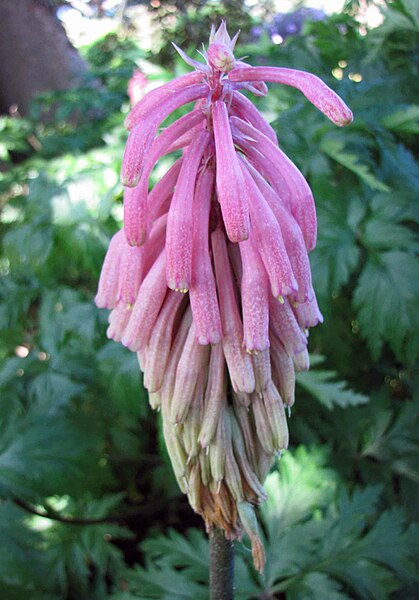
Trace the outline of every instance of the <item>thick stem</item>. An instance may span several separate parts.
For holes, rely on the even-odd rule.
[[[233,600],[234,574],[234,550],[233,543],[226,539],[222,531],[216,528],[210,535],[210,600]]]

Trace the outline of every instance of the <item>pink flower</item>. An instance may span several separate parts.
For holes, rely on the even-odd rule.
[[[128,94],[130,101],[132,107],[136,105],[144,96],[149,82],[147,77],[140,69],[136,69],[129,80],[128,85]]]
[[[233,52],[237,36],[230,40],[224,21],[217,31],[212,30],[204,65],[179,52],[196,70],[146,94],[125,119],[130,132],[123,161],[124,205],[124,230],[113,236],[104,264],[95,303],[110,310],[108,335],[137,353],[153,408],[161,408],[165,439],[180,488],[187,493],[192,507],[203,516],[208,528],[221,527],[229,539],[239,538],[245,530],[251,537],[255,566],[262,571],[264,556],[251,508],[267,498],[262,485],[274,455],[288,446],[288,432],[284,406],[294,404],[295,371],[308,368],[307,329],[322,321],[312,285],[308,254],[316,245],[316,217],[313,196],[304,176],[279,147],[275,132],[240,90],[247,89],[258,95],[267,93],[266,80],[294,86],[338,126],[350,123],[353,114],[339,97],[313,74],[275,67],[251,67],[235,59]],[[183,153],[150,192],[147,185],[155,163],[163,156],[181,148]],[[194,101],[192,110],[158,134],[160,125],[175,109]]]

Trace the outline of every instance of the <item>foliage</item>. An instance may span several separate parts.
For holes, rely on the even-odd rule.
[[[156,6],[149,6],[153,20],[161,37],[157,58],[159,63],[171,68],[177,56],[176,52],[172,46],[171,41],[176,41],[177,45],[185,49],[194,51],[201,46],[203,40],[207,41],[210,28],[212,23],[227,19],[229,23],[234,23],[235,29],[240,29],[242,38],[249,39],[250,29],[252,25],[252,19],[245,4],[244,0],[221,0],[217,2],[204,0],[163,0]],[[259,0],[259,12],[267,0]]]
[[[0,593],[7,600],[86,600],[152,598],[207,598],[207,543],[200,520],[193,515],[177,488],[163,447],[156,416],[149,411],[134,355],[106,339],[106,316],[92,304],[107,241],[120,225],[122,209],[118,177],[125,136],[121,121],[128,108],[125,86],[137,60],[147,66],[146,56],[129,40],[113,35],[84,50],[99,88],[86,88],[38,101],[31,118],[0,117],[0,234],[2,245],[0,260],[0,532]],[[239,50],[253,64],[278,64],[314,71],[342,95],[355,113],[355,123],[343,131],[337,130],[294,90],[272,85],[268,97],[258,99],[259,107],[277,130],[281,146],[305,173],[314,191],[319,216],[319,242],[312,256],[314,282],[326,323],[314,330],[310,341],[313,369],[298,376],[297,399],[290,422],[292,446],[267,478],[269,501],[259,510],[268,556],[266,574],[260,579],[253,570],[246,540],[237,544],[236,579],[238,599],[284,598],[288,600],[364,598],[383,599],[414,598],[418,583],[413,564],[417,536],[418,410],[414,365],[418,358],[417,287],[417,210],[418,172],[414,157],[418,123],[416,49],[418,17],[415,2],[397,0],[389,5],[383,25],[362,36],[356,18],[357,2],[350,2],[342,14],[306,26],[304,34],[275,47],[267,38]],[[53,119],[42,122],[37,119],[52,102],[58,109]],[[154,77],[167,79],[171,74],[153,66]]]
[[[256,578],[248,551],[243,547],[238,547],[236,570],[236,595],[237,599],[272,598],[279,593],[285,593],[287,598],[332,598],[338,600],[349,598],[387,598],[399,585],[400,579],[408,584],[413,582],[416,525],[407,526],[401,511],[397,508],[381,511],[382,486],[356,487],[350,496],[341,484],[336,485],[333,475],[324,466],[326,457],[317,451],[308,451],[301,446],[295,456],[285,455],[279,469],[268,477],[266,486],[271,498],[261,510],[261,518],[266,533],[267,563],[264,575]],[[208,592],[203,585],[207,580],[208,544],[201,533],[191,530],[186,537],[172,531],[166,536],[159,536],[143,544],[149,558],[146,568],[136,567],[130,575],[130,598],[189,599],[205,600]],[[123,595],[116,593],[112,598],[122,600]]]

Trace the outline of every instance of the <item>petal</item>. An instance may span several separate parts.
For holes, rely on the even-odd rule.
[[[310,367],[310,361],[308,351],[306,347],[303,351],[293,355],[292,358],[293,359],[294,367],[297,372],[304,371],[308,371]]]
[[[272,294],[277,298],[286,296],[298,289],[298,285],[295,279],[285,246],[280,228],[274,215],[266,202],[247,169],[245,164],[242,163],[243,172],[248,192],[250,204],[252,230],[254,235],[255,242],[268,276],[270,282]]]
[[[261,81],[278,83],[288,85],[299,89],[313,105],[314,105],[338,126],[343,126],[352,122],[353,116],[350,110],[340,97],[315,75],[302,71],[292,69],[276,67],[252,67],[248,68],[235,69],[228,74],[231,81]]]
[[[282,304],[277,299],[271,298],[270,307],[270,326],[272,331],[279,339],[287,351],[292,357],[305,350],[307,345],[307,341],[296,320],[290,305],[285,298]]]
[[[205,73],[195,72],[189,72],[147,93],[142,99],[130,112],[126,118],[124,123],[125,127],[129,130],[145,118],[150,111],[159,103],[172,96],[174,92],[188,87],[201,82],[205,76]]]
[[[275,192],[262,176],[254,169],[252,165],[247,164],[248,169],[277,220],[280,227],[286,249],[298,286],[298,291],[293,295],[296,300],[300,302],[304,302],[313,298],[314,294],[312,284],[311,271],[307,251],[301,230],[294,218],[286,209]]]
[[[294,404],[295,396],[295,373],[293,361],[279,340],[275,335],[272,335],[270,352],[272,365],[272,378],[279,391],[284,403],[291,407]]]
[[[178,150],[183,149],[190,145],[195,138],[206,125],[206,121],[202,119],[202,122],[188,130],[186,133],[181,136],[167,149],[167,153],[174,152]]]
[[[98,290],[95,299],[96,306],[99,308],[114,308],[119,300],[120,286],[120,266],[123,248],[126,243],[124,232],[121,230],[113,236],[107,251],[102,268],[98,286]]]
[[[228,416],[229,411],[227,408],[225,421],[226,435],[226,458],[224,479],[229,489],[230,493],[236,502],[242,502],[244,499],[244,494],[240,470],[234,456],[232,445],[232,437],[231,422]]]
[[[277,389],[271,380],[262,395],[266,412],[273,434],[274,447],[276,451],[287,448],[289,439],[288,430],[284,407],[282,399]]]
[[[252,546],[252,556],[255,567],[258,572],[262,574],[264,570],[266,559],[263,544],[259,536],[257,521],[254,509],[250,503],[244,502],[238,504],[239,515],[245,531],[250,538]]]
[[[143,196],[140,183],[135,187],[124,187],[124,229],[127,241],[130,246],[140,246],[145,243],[147,224],[146,202],[147,198]]]
[[[198,441],[200,430],[204,412],[204,392],[207,379],[207,365],[204,365],[204,368],[200,370],[197,377],[193,392],[192,400],[187,411],[185,425],[178,427],[177,433],[188,456],[188,463],[197,456],[201,449],[200,445]],[[175,399],[173,397],[172,410],[174,406]],[[206,357],[208,356],[207,348],[205,351]],[[180,360],[179,367],[182,362]],[[175,387],[175,395],[176,393],[176,385]]]
[[[211,239],[215,266],[216,278],[223,332],[223,348],[233,388],[235,391],[251,393],[255,386],[255,379],[250,355],[245,352],[242,346],[243,332],[233,284],[233,277],[229,261],[224,234],[221,229],[216,229],[211,235]]]
[[[147,194],[148,186],[148,178],[156,162],[163,156],[170,151],[172,151],[171,146],[182,136],[198,125],[204,122],[204,115],[202,111],[195,110],[190,112],[178,119],[162,132],[154,141],[145,160],[144,170],[140,182],[145,188]]]
[[[238,423],[243,441],[250,461],[255,472],[257,472],[258,456],[258,447],[259,445],[257,436],[254,435],[254,425],[251,410],[249,410],[248,406],[241,406],[234,401],[233,408],[237,423]],[[235,394],[233,392],[233,400]]]
[[[267,160],[259,150],[255,144],[255,140],[251,137],[246,136],[240,132],[237,128],[232,129],[234,143],[242,150],[246,157],[246,162],[251,164],[261,175],[267,179],[287,208],[290,208],[292,191],[285,177],[275,166],[271,160]]]
[[[267,95],[268,89],[264,82],[241,82],[239,83],[231,83],[232,89],[235,91],[244,89],[250,91],[254,96],[262,97]]]
[[[245,482],[250,490],[246,490],[246,498],[249,498],[249,491],[253,494],[256,503],[261,503],[267,499],[267,495],[262,485],[259,481],[254,471],[253,462],[253,457],[248,455],[251,454],[251,448],[246,447],[243,438],[241,431],[234,412],[230,407],[227,412],[230,419],[232,435],[231,436],[233,446],[234,456],[237,462],[244,484]]]
[[[180,157],[171,167],[153,188],[148,196],[147,203],[147,209],[149,221],[152,222],[164,214],[168,212],[170,203],[175,185],[177,181],[183,161],[183,157]]]
[[[262,394],[253,394],[250,409],[253,415],[258,440],[266,453],[272,456],[274,455],[276,451],[274,435],[270,423],[263,400]]]
[[[232,111],[241,119],[249,122],[254,127],[260,131],[275,144],[278,144],[276,133],[259,112],[252,102],[239,92],[233,92],[232,101]]]
[[[215,436],[209,447],[210,467],[212,479],[216,482],[220,482],[224,478],[226,453],[225,450],[226,443],[225,420],[225,407],[223,406],[221,410],[220,418],[219,419]]]
[[[166,254],[164,250],[150,270],[142,283],[135,303],[133,307],[132,314],[122,339],[123,344],[133,351],[139,351],[147,345],[148,341],[167,291],[166,281],[164,276],[166,264]]]
[[[253,354],[252,357],[252,361],[254,369],[256,382],[255,389],[256,392],[263,392],[269,382],[272,378],[270,352],[268,348],[265,351]]]
[[[198,123],[204,121],[204,115],[199,111],[193,111],[176,121],[165,130],[156,138],[143,161],[143,166],[141,178],[138,184],[135,188],[125,188],[124,193],[124,226],[128,240],[131,245],[140,245],[145,241],[146,227],[146,212],[149,177],[156,162],[165,154],[171,150],[171,146],[179,137],[192,128]]]
[[[221,206],[222,214],[228,237],[233,242],[238,242],[247,239],[249,234],[249,210],[246,192],[236,152],[231,135],[227,107],[223,101],[216,101],[212,108],[214,135],[216,148],[216,178],[218,198]]]
[[[185,297],[175,292],[168,292],[153,329],[146,350],[146,367],[144,370],[144,385],[150,393],[159,390],[162,385],[171,348],[175,319],[178,318],[180,306],[185,299]]]
[[[315,295],[311,301],[307,301],[303,303],[299,303],[293,306],[293,310],[297,320],[299,324],[303,329],[313,327],[320,323],[323,323],[323,317],[319,309]]]
[[[192,256],[193,216],[193,203],[195,182],[202,157],[209,141],[210,135],[208,131],[203,131],[188,148],[184,155],[182,165],[168,215],[166,239],[167,260],[166,269],[167,284],[171,289],[185,292],[189,289],[191,282]]]
[[[129,135],[122,164],[121,177],[123,184],[132,187],[138,183],[144,164],[144,158],[150,147],[160,125],[173,111],[187,103],[200,99],[208,94],[209,89],[206,84],[197,84],[181,90],[170,92],[172,94],[151,108],[146,118],[135,126]]]
[[[108,318],[109,322],[109,326],[106,333],[107,337],[117,342],[120,342],[128,324],[130,318],[132,314],[132,307],[129,305],[120,302],[114,310],[113,309]]]
[[[214,277],[208,244],[209,236],[208,230],[210,209],[214,186],[214,172],[210,169],[205,169],[198,178],[194,200],[193,227],[192,277],[189,293],[197,339],[199,344],[217,344],[222,340],[221,323]]]
[[[226,402],[227,387],[227,383],[224,354],[221,344],[217,344],[211,347],[211,353],[209,367],[208,381],[206,389],[204,402],[205,410],[199,437],[199,441],[203,449],[207,447],[214,437],[222,409]]]
[[[257,351],[263,351],[269,347],[269,339],[268,335],[269,321],[269,296],[267,276],[264,267],[257,251],[254,246],[253,240],[250,239],[240,243],[240,249],[243,268],[243,272],[241,282],[241,295],[244,333],[243,338],[243,345],[248,352]]]
[[[171,407],[171,422],[175,425],[183,423],[187,416],[192,403],[194,399],[195,388],[199,377],[202,371],[206,371],[208,367],[209,346],[203,346],[196,343],[194,327],[192,322],[177,368],[175,384]]]
[[[121,262],[121,286],[120,299],[122,303],[133,305],[135,302],[137,296],[141,281],[143,269],[143,252],[142,248],[134,247],[126,245],[123,254]]]
[[[169,358],[165,371],[161,390],[162,400],[162,411],[164,419],[172,426],[170,415],[171,406],[176,378],[176,374],[178,366],[189,332],[192,322],[192,314],[189,306],[187,308],[179,324],[170,349]]]
[[[153,266],[164,248],[166,228],[167,219],[167,215],[163,215],[156,220],[151,229],[150,234],[144,246],[142,246],[143,258],[143,270],[142,277],[143,280]]]
[[[154,120],[146,123],[135,126],[130,133],[125,147],[121,170],[121,180],[124,186],[133,187],[137,185],[140,178],[145,154],[152,143],[158,127]]]
[[[308,252],[312,250],[316,245],[317,223],[316,214],[313,196],[310,187],[302,174],[287,156],[273,143],[264,135],[249,124],[236,117],[232,117],[231,122],[239,131],[245,135],[253,138],[256,142],[258,151],[262,154],[264,159],[272,164],[281,174],[287,182],[288,186],[292,191],[289,197],[291,212],[300,226],[303,233]]]

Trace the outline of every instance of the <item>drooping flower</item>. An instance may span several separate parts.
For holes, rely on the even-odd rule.
[[[182,56],[195,70],[148,93],[132,110],[125,121],[130,132],[122,166],[124,193],[124,227],[111,241],[101,274],[96,304],[111,309],[107,335],[137,353],[152,407],[161,409],[165,439],[179,487],[187,494],[192,507],[204,518],[207,528],[220,527],[230,539],[240,538],[244,530],[251,538],[255,566],[262,571],[265,558],[252,508],[267,498],[262,485],[274,457],[289,445],[285,408],[294,404],[295,371],[308,369],[307,330],[323,321],[312,285],[308,254],[316,245],[316,217],[313,196],[304,176],[279,147],[275,132],[241,91],[245,90],[261,96],[267,93],[266,81],[295,86],[332,121],[340,126],[352,122],[352,113],[340,98],[317,77],[304,72],[274,67],[251,67],[235,59],[233,51],[237,36],[230,40],[224,21],[216,32],[213,27],[208,50],[203,52],[205,64],[191,59],[178,49]],[[162,156],[181,149],[183,153],[150,192],[148,182],[153,166]],[[160,125],[175,109],[194,101],[192,110],[159,133]]]

